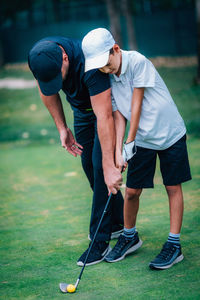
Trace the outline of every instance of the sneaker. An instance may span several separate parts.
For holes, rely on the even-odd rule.
[[[111,240],[116,239],[118,239],[121,234],[123,233],[124,229],[122,226],[119,230],[116,230],[111,233]]]
[[[111,251],[111,249],[108,242],[103,242],[105,241],[99,242],[94,241],[94,243],[89,255],[87,259],[87,261],[86,266],[87,266],[99,263],[99,262],[103,261],[104,258],[109,251]],[[78,267],[79,266],[83,266],[86,258],[87,252],[88,254],[89,246],[88,248],[81,256],[77,262]]]
[[[122,228],[116,231],[114,231],[111,233],[111,237],[110,240],[117,239],[118,239],[121,234],[122,234],[124,229],[123,230],[123,226]],[[91,242],[91,238],[90,235],[88,235],[88,238]]]
[[[134,238],[131,240],[127,239],[123,234],[119,236],[119,238],[116,244],[112,250],[106,256],[104,260],[108,262],[116,262],[124,259],[126,255],[131,253],[135,251],[139,248],[141,247],[142,243],[138,236],[138,234],[136,231]]]
[[[170,242],[166,242],[163,246],[162,250],[161,251],[156,257],[154,260],[150,262],[149,267],[152,269],[165,269],[169,268],[173,265],[183,260],[184,257],[181,251],[181,245],[172,243]]]

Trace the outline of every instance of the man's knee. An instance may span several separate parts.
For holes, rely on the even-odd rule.
[[[126,199],[129,201],[137,201],[139,198],[141,194],[142,190],[143,189],[136,189],[126,188]]]

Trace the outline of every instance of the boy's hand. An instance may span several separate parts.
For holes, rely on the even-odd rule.
[[[136,153],[137,149],[136,148],[135,141],[131,141],[133,142],[126,143],[126,142],[124,143],[123,152],[123,158],[124,162],[128,162]]]
[[[76,157],[77,155],[81,155],[82,153],[83,147],[75,141],[74,137],[70,129],[69,128],[65,128],[67,129],[61,131],[60,134],[60,138],[63,149],[64,148],[72,155]]]

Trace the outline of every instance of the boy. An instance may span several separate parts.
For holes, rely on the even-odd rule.
[[[166,269],[179,262],[183,259],[180,242],[180,232],[182,223],[183,209],[183,197],[181,183],[191,179],[190,169],[188,159],[186,144],[186,129],[183,121],[164,82],[150,61],[136,51],[123,51],[115,42],[109,31],[103,28],[98,28],[88,33],[84,38],[82,42],[82,47],[85,57],[85,71],[97,68],[102,72],[111,74],[112,96],[112,100],[116,131],[116,147],[115,162],[117,167],[121,168],[126,161],[128,161],[128,168],[124,207],[124,232],[119,238],[116,245],[112,250],[104,259],[108,262],[115,262],[123,259],[126,255],[135,251],[142,245],[141,241],[136,230],[136,219],[139,207],[139,199],[143,188],[152,188],[157,154],[160,160],[160,167],[165,187],[169,198],[170,216],[170,232],[168,238],[159,254],[149,265],[151,269]],[[123,147],[123,141],[126,123],[126,119],[130,121],[130,128],[127,139]]]

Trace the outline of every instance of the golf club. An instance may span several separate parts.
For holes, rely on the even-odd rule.
[[[71,293],[75,292],[81,279],[83,272],[87,262],[88,257],[90,253],[95,240],[97,234],[100,227],[105,214],[107,211],[108,206],[110,202],[111,196],[112,198],[112,192],[109,196],[103,212],[98,225],[96,231],[92,240],[89,247],[88,252],[85,259],[84,264],[82,268],[79,276],[75,284],[75,285],[65,283],[61,283],[60,282],[59,287],[62,293]]]

